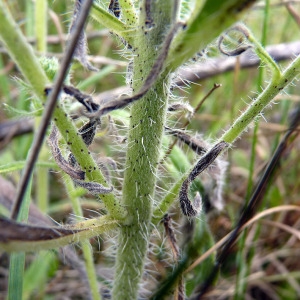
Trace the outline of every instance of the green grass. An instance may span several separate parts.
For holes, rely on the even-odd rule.
[[[164,64],[149,92],[129,107],[122,108],[102,117],[94,140],[88,149],[76,131],[87,121],[80,104],[69,97],[62,97],[53,118],[60,132],[59,146],[66,160],[71,150],[82,169],[86,168],[88,181],[94,181],[114,187],[114,191],[106,195],[95,196],[74,185],[70,177],[57,166],[46,142],[42,146],[22,208],[20,214],[29,214],[29,223],[36,228],[58,226],[72,231],[71,236],[38,242],[20,240],[20,236],[30,237],[33,228],[24,226],[15,245],[2,238],[10,229],[0,229],[0,266],[3,271],[0,275],[0,298],[17,299],[45,299],[65,297],[84,299],[102,299],[107,292],[115,299],[133,299],[139,297],[149,299],[178,299],[182,285],[188,298],[203,291],[203,283],[207,285],[208,293],[203,299],[243,299],[247,297],[279,299],[299,297],[299,209],[300,171],[297,130],[288,139],[284,151],[260,199],[255,202],[252,212],[245,216],[245,221],[264,211],[269,213],[254,221],[241,235],[239,241],[226,252],[208,251],[213,247],[221,248],[221,239],[235,228],[267,165],[290,125],[292,114],[299,106],[299,84],[295,79],[299,73],[299,63],[295,62],[296,72],[291,67],[291,61],[277,63],[279,68],[266,56],[256,39],[263,45],[285,43],[296,40],[300,29],[285,7],[272,0],[259,2],[244,15],[237,15],[230,7],[242,5],[244,1],[228,0],[211,2],[199,1],[187,23],[187,31],[179,29],[164,57]],[[25,38],[17,44],[19,38],[13,28],[9,32],[1,31],[2,49],[0,60],[0,133],[4,123],[11,119],[21,120],[22,116],[33,118],[35,123],[31,133],[14,136],[14,129],[0,143],[0,172],[5,184],[13,183],[16,189],[27,161],[29,150],[38,130],[44,110],[44,87],[50,83],[37,58],[44,52],[49,57],[62,55],[62,41],[58,31],[68,34],[73,1],[17,1],[0,2],[1,9],[9,9]],[[113,89],[131,83],[135,94],[140,90],[164,44],[171,26],[173,1],[165,1],[151,7],[155,22],[154,28],[143,31],[140,26],[147,17],[142,9],[139,22],[132,26],[140,12],[123,0],[123,19],[118,20],[106,10],[110,1],[97,1],[91,12],[91,19],[86,28],[87,37],[99,30],[110,29],[103,35],[87,40],[92,58],[103,56],[123,62],[118,65],[107,63],[97,64],[99,72],[88,71],[79,64],[71,64],[70,83],[93,98],[97,102],[123,96],[113,94]],[[262,60],[262,66],[251,69],[240,69],[237,56],[235,70],[192,83],[188,89],[170,88],[170,73],[183,63],[187,65],[196,63],[191,57],[207,62],[221,55],[215,38],[236,20],[241,18],[252,33],[247,41],[239,32],[239,37],[251,44]],[[174,137],[165,133],[164,126],[180,129],[199,139],[203,139],[208,150],[222,139],[231,145],[220,158],[228,163],[222,194],[222,211],[215,208],[217,182],[211,172],[216,169],[204,172],[192,183],[190,194],[200,191],[202,198],[202,211],[196,218],[186,217],[180,211],[178,196],[182,183],[200,157],[185,144],[177,142],[169,156],[164,156]],[[168,105],[183,100],[195,108],[216,82],[223,85],[212,93],[196,114],[189,116],[183,108],[173,112],[167,112]],[[8,219],[16,191],[7,195],[2,191],[0,195],[0,213]],[[267,105],[262,119],[257,111],[247,110],[255,96]],[[164,226],[161,220],[166,212],[171,216],[176,242],[170,237],[171,229]],[[196,53],[209,43],[209,51],[202,58],[196,57]],[[38,39],[31,51],[26,40],[29,36]],[[128,57],[133,63],[133,73],[124,66]],[[282,85],[287,85],[279,98],[273,99]],[[41,228],[39,238],[49,232]],[[184,0],[181,5],[188,7],[191,1]],[[160,10],[164,15],[163,21],[156,14]],[[124,40],[132,46],[124,50]],[[95,166],[96,170],[88,172],[89,166]],[[180,251],[179,258],[174,250],[177,246]],[[28,211],[29,202],[36,206]],[[25,216],[17,222],[27,222]],[[44,250],[31,253],[37,247]],[[183,128],[189,117],[190,124]],[[7,248],[14,253],[5,253]],[[48,214],[53,220],[44,218]],[[132,1],[137,7],[139,1]],[[242,110],[245,115],[239,119]],[[225,14],[226,22],[221,21]]]

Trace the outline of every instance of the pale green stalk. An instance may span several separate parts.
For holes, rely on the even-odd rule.
[[[34,5],[33,0],[30,0],[26,1],[26,26],[25,28],[26,36],[30,37],[34,37],[34,33],[35,29],[34,30],[35,25],[34,20]]]
[[[56,238],[52,238],[46,239],[41,238],[34,241],[30,240],[24,241],[24,236],[20,239],[15,239],[7,241],[0,241],[0,249],[7,252],[18,252],[22,251],[27,252],[36,251],[59,248],[68,245],[72,243],[76,243],[92,238],[99,236],[99,235],[118,228],[119,225],[117,220],[107,215],[102,217],[94,219],[90,219],[82,222],[77,223],[73,225],[66,226],[63,228],[70,231],[67,235],[62,235]],[[43,228],[45,234],[49,234],[49,230],[51,231],[54,229]],[[31,226],[27,229],[30,233]],[[41,235],[43,232],[41,229]]]
[[[34,9],[35,25],[36,50],[41,53],[46,53],[47,51],[47,9],[48,5],[47,0],[36,0]],[[38,168],[36,171],[36,195],[37,193],[36,201],[38,206],[42,212],[46,212],[48,207],[49,185],[49,173],[47,169]],[[43,159],[47,157],[48,153],[45,152],[45,147],[42,147],[39,157]],[[36,129],[39,126],[40,118],[37,118],[35,123]]]
[[[159,204],[156,208],[153,213],[153,217],[152,222],[154,224],[158,224],[171,206],[178,198],[179,192],[182,185],[188,174],[186,172],[172,187],[165,197],[164,198]]]
[[[48,205],[49,191],[50,190],[49,185],[49,169],[45,168],[37,168],[36,171],[36,203],[39,208],[42,212],[47,213],[48,209]]]
[[[5,173],[9,173],[14,171],[21,170],[23,169],[27,161],[16,161],[3,165],[0,166],[0,174]],[[36,165],[39,167],[45,168],[47,169],[52,168],[50,169],[58,170],[58,166],[55,164],[50,162],[46,162],[38,161]]]
[[[128,140],[128,144],[123,189],[123,202],[128,211],[128,218],[127,225],[122,226],[120,230],[116,264],[114,285],[112,293],[114,299],[136,299],[140,280],[143,273],[149,238],[150,224],[156,180],[157,168],[161,148],[163,128],[165,121],[169,84],[169,74],[163,73],[158,79],[151,90],[140,100],[132,105]],[[152,2],[151,8],[156,26],[145,33],[144,28],[146,18],[144,1],[141,1],[141,7],[138,31],[134,41],[135,51],[134,55],[133,86],[134,91],[138,91],[142,85],[157,57],[156,46],[162,44],[166,33],[170,27],[173,0]]]
[[[276,63],[261,45],[247,28],[240,23],[237,28],[237,29],[244,33],[253,46],[256,53],[260,59],[262,63],[271,69],[272,73],[271,79],[269,83],[262,93],[255,99],[251,103],[247,108],[236,120],[233,124],[222,136],[219,140],[224,141],[230,144],[232,143],[245,131],[252,121],[259,117],[262,112],[267,105],[269,105],[276,95],[279,93],[287,86],[291,83],[300,71],[300,57],[297,57],[283,73],[281,71]]]
[[[40,99],[44,99],[44,87],[48,84],[48,80],[39,63],[34,54],[32,47],[27,43],[26,39],[21,32],[18,26],[13,19],[5,4],[4,4],[2,0],[0,2],[0,38],[7,50],[12,59],[16,62],[26,81],[30,83],[35,93]]]
[[[35,28],[36,44],[36,48],[38,52],[42,53],[46,53],[47,51],[47,21],[48,17],[47,12],[48,5],[47,0],[36,0],[35,3]]]
[[[90,16],[97,22],[101,24],[117,35],[120,36],[130,44],[133,42],[133,38],[135,37],[135,27],[127,25],[115,17],[110,13],[95,2],[94,2],[90,12]]]
[[[101,295],[99,291],[99,287],[97,279],[97,275],[96,273],[95,266],[93,258],[93,250],[91,245],[89,241],[87,240],[82,242],[81,243],[81,248],[83,252],[84,261],[86,269],[88,279],[91,292],[92,295],[92,299],[96,300],[100,300],[102,299]]]
[[[85,241],[80,243],[83,252],[84,260],[85,265],[89,283],[92,296],[94,300],[101,300],[101,294],[100,296],[98,285],[96,272],[95,267],[93,260],[93,254],[90,242],[87,240]],[[79,199],[75,194],[74,192],[75,188],[74,189],[74,184],[70,178],[68,178],[65,182],[65,183],[69,197],[71,201],[73,209],[73,211],[79,221],[83,216],[83,213],[81,205]]]
[[[5,73],[3,72],[1,72],[0,75],[0,86],[1,94],[3,97],[0,102],[2,106],[3,105],[2,103],[4,99],[9,103],[11,102],[11,97],[9,87],[9,81]],[[2,54],[0,57],[0,70],[4,70],[4,64]]]
[[[103,78],[114,71],[115,71],[116,67],[116,66],[109,65],[107,66],[106,66],[100,70],[95,74],[91,76],[79,83],[76,87],[81,90],[85,90],[88,86],[94,85],[101,81]]]
[[[42,238],[35,241],[31,240],[24,240],[24,238],[16,240],[10,241],[6,241],[0,242],[0,249],[7,252],[20,252],[21,250],[25,252],[34,252],[42,250],[54,249],[83,241],[92,238],[96,237],[106,232],[117,229],[119,225],[117,220],[109,216],[104,216],[96,219],[90,219],[86,221],[75,224],[76,225],[65,226],[65,230],[66,229],[73,231],[71,234],[65,235],[57,238],[53,238],[46,240]],[[30,227],[28,230],[32,229]]]
[[[274,97],[293,81],[300,71],[300,57],[297,57],[295,61],[285,70],[279,78],[273,78],[265,89],[249,106],[237,119],[233,124],[222,136],[219,140],[222,140],[226,142],[231,144],[245,131],[250,124],[256,117],[260,115],[265,107],[270,104]]]

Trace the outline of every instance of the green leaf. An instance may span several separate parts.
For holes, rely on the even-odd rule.
[[[130,27],[115,17],[106,10],[102,8],[99,4],[94,1],[93,5],[90,12],[90,16],[97,22],[101,24],[112,32],[121,37],[125,40],[130,44],[131,44],[132,38],[136,35],[132,32],[134,32],[134,27]],[[132,26],[134,25],[133,23]]]
[[[30,266],[26,271],[24,275],[23,288],[24,293],[23,294],[23,300],[30,299],[30,297],[32,293],[35,289],[39,290],[42,285],[46,282],[48,275],[48,271],[51,266],[52,266],[56,259],[56,257],[53,252],[47,251],[41,251],[33,261]]]
[[[25,262],[25,255],[24,251],[19,253],[15,253],[10,256],[9,278],[8,283],[8,300],[17,300],[22,299],[23,289],[23,278]],[[28,218],[29,209],[30,201],[31,188],[32,184],[32,178],[31,176],[25,195],[18,215],[17,220],[21,222],[25,222]],[[19,252],[23,250],[22,248],[19,248]]]
[[[207,0],[204,5],[197,5],[194,10],[191,17],[187,22],[186,26],[176,38],[174,43],[173,50],[169,54],[167,64],[171,70],[175,70],[189,59],[193,57],[196,53],[200,51],[220,35],[224,31],[240,19],[243,13],[256,1],[254,0],[250,1],[240,0],[217,0],[215,1]]]

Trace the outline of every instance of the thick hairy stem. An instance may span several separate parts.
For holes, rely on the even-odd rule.
[[[126,164],[123,193],[123,200],[128,212],[128,224],[122,227],[120,233],[113,292],[113,299],[136,299],[140,280],[143,273],[146,253],[148,245],[149,231],[155,188],[157,167],[167,104],[169,79],[168,74],[163,72],[151,89],[142,99],[133,104],[131,112],[131,117]],[[144,26],[150,13],[146,9],[145,2],[141,4],[141,13],[139,23],[139,32],[134,46],[135,52],[133,76],[133,91],[139,91],[156,60],[158,51],[154,48],[162,44],[170,27],[172,8],[172,1],[161,1],[159,2],[151,2],[151,13],[155,26],[149,30]]]

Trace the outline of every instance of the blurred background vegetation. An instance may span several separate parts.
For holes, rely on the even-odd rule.
[[[271,214],[253,225],[232,250],[223,268],[219,281],[208,297],[216,299],[298,299],[300,295],[300,255],[299,248],[300,212],[283,212]],[[225,205],[221,212],[211,211],[207,217],[212,235],[217,241],[232,229],[262,172],[287,128],[292,113],[299,104],[300,85],[296,82],[274,100],[272,106],[264,111],[264,116],[243,135],[229,151],[227,157],[229,164],[223,196]],[[173,89],[174,97],[187,102],[194,108],[216,83],[223,85],[213,92],[190,121],[187,129],[192,132],[202,134],[205,139],[215,140],[231,123],[268,81],[268,72],[261,66],[243,69],[238,56],[231,71],[195,81],[188,85]],[[0,157],[1,165],[25,160],[32,141],[34,123],[30,117],[32,110],[32,98],[14,77],[19,77],[17,68],[0,45]],[[101,71],[94,73],[85,70],[79,65],[73,65],[71,83],[84,91],[103,101],[117,88],[126,85],[126,70],[128,62],[121,41],[98,24],[90,21],[86,30],[91,61]],[[67,263],[62,256],[46,253],[28,255],[25,278],[24,299],[86,299],[88,286],[81,280],[80,273],[73,263]],[[300,1],[289,1],[271,0],[258,2],[244,18],[244,22],[264,45],[286,44],[299,40],[300,24]],[[37,52],[60,58],[65,45],[72,9],[73,1],[48,1],[47,15],[48,31],[46,37],[46,49],[38,45],[35,33],[36,21],[34,0],[8,0],[7,4],[22,30]],[[291,204],[300,206],[300,184],[299,141],[297,134],[286,150],[262,201],[260,210]],[[37,166],[32,198],[43,212],[49,215],[58,223],[73,220],[72,208],[64,188],[59,173],[43,169],[41,174]],[[129,113],[120,111],[112,114],[113,122],[107,117],[97,134],[97,141],[91,151],[102,157],[114,157],[121,172],[125,146],[119,138],[125,137]],[[94,261],[98,277],[104,287],[110,288],[112,257],[100,251],[113,246],[105,244],[109,237],[103,237],[101,243],[93,239]],[[4,198],[13,198],[14,186],[19,179],[19,173],[14,171],[3,174],[4,189],[0,189],[1,213],[8,216]],[[1,253],[0,266],[0,300],[5,298],[7,287],[7,256]],[[97,216],[102,204],[89,197],[85,197],[82,203],[86,217]],[[207,54],[196,59],[191,64],[201,63],[209,66],[215,58],[220,57],[216,43],[212,43]],[[168,246],[161,241],[161,249],[155,253],[155,269],[160,270],[164,264],[160,260]],[[184,113],[171,118],[179,129],[186,121],[188,116]],[[182,145],[179,149],[190,163],[193,156],[188,148]],[[50,153],[46,145],[41,154],[42,161],[50,160]],[[115,185],[121,186],[122,181],[117,173],[113,179]],[[290,60],[279,62],[283,69]],[[174,221],[180,223],[180,216],[174,215]],[[167,167],[162,170],[162,174],[171,169]],[[184,172],[177,166],[176,173]],[[82,250],[75,248],[80,257]],[[40,176],[47,176],[47,180],[41,180]],[[109,1],[102,1],[107,7]],[[26,111],[29,116],[24,118]]]

